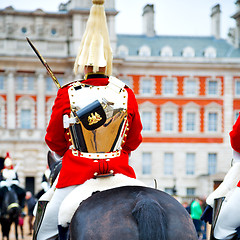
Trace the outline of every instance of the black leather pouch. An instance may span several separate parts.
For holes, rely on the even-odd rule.
[[[106,115],[104,110],[101,104],[98,100],[96,100],[83,108],[77,111],[76,114],[78,118],[82,123],[84,127],[88,130],[94,130],[98,128],[104,124],[106,120]]]

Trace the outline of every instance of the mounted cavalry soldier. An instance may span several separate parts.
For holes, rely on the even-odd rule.
[[[213,216],[212,231],[212,239],[240,239],[240,210],[239,206],[240,196],[240,116],[234,125],[232,130],[230,133],[230,137],[231,145],[233,149],[233,158],[232,165],[225,177],[223,181],[217,189],[207,197],[206,201],[209,206],[214,207],[214,200],[215,200],[215,205],[221,206],[214,211],[220,214],[218,214]],[[203,220],[207,219],[206,218],[207,214],[203,216]],[[216,204],[218,201],[220,204]],[[214,199],[219,199],[217,201]]]
[[[4,167],[1,171],[0,176],[0,207],[3,200],[3,197],[6,191],[8,191],[8,188],[12,188],[16,193],[18,197],[19,204],[21,207],[23,209],[25,205],[25,190],[20,187],[19,185],[19,181],[17,173],[17,167],[14,167],[13,162],[10,156],[9,152],[7,152],[6,155],[4,162]]]
[[[46,132],[45,140],[50,149],[62,158],[62,168],[58,177],[53,186],[40,200],[38,209],[42,210],[45,209],[45,213],[39,217],[40,223],[35,230],[34,239],[43,240],[56,238],[59,230],[59,239],[66,239],[67,223],[69,223],[74,212],[78,206],[80,202],[67,204],[67,200],[71,199],[75,199],[75,193],[83,200],[90,196],[89,186],[93,186],[94,191],[99,190],[95,187],[98,182],[107,184],[101,190],[122,185],[123,184],[142,185],[136,180],[135,172],[129,164],[129,154],[138,147],[142,140],[141,134],[142,126],[138,110],[138,106],[133,91],[117,78],[111,76],[112,68],[112,55],[104,8],[104,0],[92,0],[93,4],[90,11],[90,15],[87,23],[86,30],[83,36],[75,63],[74,69],[75,75],[85,73],[84,80],[77,80],[64,86],[59,89],[52,111],[51,118]],[[69,204],[74,208],[70,209]],[[62,221],[60,215],[64,218]]]

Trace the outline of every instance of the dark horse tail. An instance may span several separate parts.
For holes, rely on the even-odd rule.
[[[141,199],[136,203],[135,207],[132,212],[132,214],[137,222],[139,234],[139,239],[142,240],[166,240],[167,238],[167,230],[166,232],[167,226],[165,212],[164,210],[157,201],[150,199]]]

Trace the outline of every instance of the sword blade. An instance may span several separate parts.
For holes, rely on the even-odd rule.
[[[33,50],[40,60],[42,64],[43,64],[50,76],[51,77],[58,88],[61,88],[61,86],[59,82],[55,76],[53,72],[45,60],[41,55],[34,45],[33,44],[27,36],[26,38],[29,44]]]

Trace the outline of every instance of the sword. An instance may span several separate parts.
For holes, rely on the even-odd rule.
[[[27,40],[31,47],[38,57],[43,65],[44,65],[47,71],[54,82],[59,89],[61,88],[61,86],[59,82],[55,76],[51,69],[45,60],[38,51],[28,37],[26,37]]]

